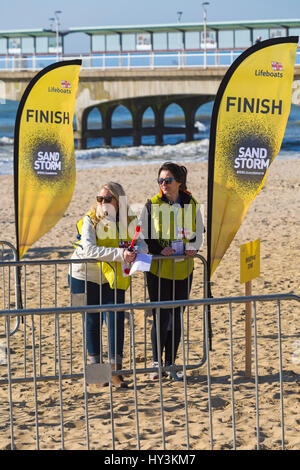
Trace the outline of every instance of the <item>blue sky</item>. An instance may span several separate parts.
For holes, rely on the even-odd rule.
[[[155,24],[176,22],[178,9],[183,12],[181,21],[186,22],[193,22],[202,21],[202,13],[201,0],[72,0],[56,0],[49,2],[42,0],[17,0],[11,1],[1,0],[0,17],[0,30],[49,27],[49,20],[55,10],[62,10],[61,19],[62,28],[74,26],[116,25],[135,24]],[[207,9],[208,21],[221,21],[273,19],[283,18],[285,19],[300,18],[300,0],[211,0]]]
[[[203,22],[202,0],[196,0],[65,0],[53,0],[49,2],[42,0],[1,0],[0,13],[0,30],[45,28],[49,28],[51,23],[49,18],[54,16],[54,10],[61,10],[60,19],[61,29],[72,27],[143,24],[177,23],[177,11],[182,11],[181,22]],[[300,19],[300,0],[211,0],[207,9],[207,21],[219,22],[226,21],[276,19]],[[89,38],[83,34],[66,36],[65,47],[65,52],[87,52],[89,48]]]

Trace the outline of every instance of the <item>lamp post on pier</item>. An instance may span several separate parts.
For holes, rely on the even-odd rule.
[[[206,8],[209,4],[209,2],[202,2],[203,14],[203,29],[204,43],[203,41],[204,48],[203,46],[204,52],[204,68],[206,68],[207,56],[206,57],[207,49],[206,35],[207,19],[207,12]]]
[[[178,54],[178,65],[179,67],[184,65],[185,62],[184,57],[184,48],[185,50],[184,43],[184,32],[180,31],[180,51]],[[177,22],[180,23],[182,17],[183,11],[179,11],[178,9],[177,14]]]
[[[59,16],[57,16],[63,12],[58,10],[54,12],[54,18],[50,18],[49,20],[51,21],[55,21],[56,33],[56,59],[58,62],[59,48],[59,27],[60,25],[59,20]]]

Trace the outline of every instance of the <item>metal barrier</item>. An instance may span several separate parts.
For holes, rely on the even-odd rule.
[[[14,265],[14,287],[15,285],[14,297],[11,296],[11,273],[9,268],[6,272],[3,266],[2,268],[2,303],[3,309],[10,309],[11,307],[20,308],[21,302],[19,295],[19,281],[18,268]],[[0,241],[0,264],[10,259],[17,261],[17,254],[15,248],[10,242]],[[15,325],[10,332],[10,336],[15,333],[19,327],[20,322],[20,318],[18,315],[15,321]],[[0,338],[6,337],[6,333],[0,334]]]
[[[234,394],[243,395],[238,386],[253,385],[253,396],[249,397],[249,390],[244,394],[255,405],[255,420],[253,426],[256,448],[264,448],[269,425],[261,426],[267,415],[260,405],[259,382],[267,373],[259,374],[259,351],[261,338],[258,325],[269,317],[268,334],[272,349],[276,338],[278,344],[277,371],[274,375],[274,391],[272,400],[278,402],[281,437],[270,444],[284,448],[289,439],[284,418],[291,410],[284,410],[285,355],[293,347],[282,343],[298,338],[297,328],[294,324],[296,335],[292,334],[288,323],[283,332],[282,325],[286,315],[282,311],[282,302],[296,302],[294,321],[298,318],[300,297],[292,294],[268,295],[211,299],[199,299],[199,280],[194,278],[196,299],[150,302],[146,301],[146,288],[143,275],[133,281],[129,293],[129,303],[97,306],[72,305],[72,298],[66,284],[66,268],[71,260],[47,260],[49,261],[4,262],[0,264],[4,268],[22,266],[22,293],[24,301],[23,309],[3,309],[0,314],[6,325],[6,341],[0,352],[1,379],[0,436],[1,448],[39,448],[135,449],[195,449],[241,447],[239,420],[241,407]],[[87,364],[86,341],[86,314],[108,311],[127,311],[128,334],[126,340],[129,352],[124,359],[124,369],[116,372],[112,366],[100,364],[92,368]],[[172,382],[164,376],[168,370],[159,358],[158,381],[151,381],[148,374],[157,370],[150,366],[147,359],[148,349],[147,333],[149,309],[156,309],[156,316],[160,316],[160,308],[180,308],[181,341],[175,370],[182,370],[183,382]],[[233,306],[243,305],[251,301],[254,311],[254,335],[255,369],[254,380],[243,378],[235,372],[235,364],[242,354],[241,340],[233,333],[233,326],[239,330],[240,315],[234,316]],[[228,335],[219,331],[215,332],[215,352],[209,353],[208,305],[216,309],[228,307],[228,313],[221,310]],[[112,386],[111,377],[119,373],[132,380],[129,389],[120,391]],[[269,305],[276,301],[276,330],[272,312],[257,313],[257,304]],[[16,315],[24,317],[22,325],[13,336],[9,335],[11,318]],[[297,375],[290,377],[289,401],[292,394],[298,395]],[[230,428],[230,438],[219,433],[214,422],[222,419],[222,428]],[[226,361],[228,372],[225,378],[218,377],[218,369]],[[214,397],[214,390],[222,379],[222,397]],[[91,384],[95,381],[109,381],[109,388]],[[37,268],[38,287],[33,275],[33,267]],[[275,363],[268,361],[268,367],[275,370]],[[58,290],[65,292],[61,300],[58,294]],[[220,357],[218,348],[221,344],[223,349]],[[245,432],[247,444],[250,432]],[[205,268],[205,259],[199,257]],[[272,416],[272,428],[276,425]],[[50,286],[53,291],[50,301]],[[58,289],[60,281],[64,287]],[[177,432],[180,440],[176,443]]]

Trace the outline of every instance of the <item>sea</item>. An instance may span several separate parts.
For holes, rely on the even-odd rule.
[[[194,136],[194,140],[190,142],[185,142],[185,137],[183,133],[184,125],[184,119],[182,110],[177,104],[172,104],[167,108],[165,116],[165,124],[174,127],[178,127],[178,134],[164,136],[163,145],[155,145],[155,136],[147,136],[143,137],[141,146],[136,147],[132,145],[131,137],[125,137],[113,138],[111,147],[104,146],[101,138],[88,139],[87,148],[82,150],[76,149],[77,143],[75,138],[75,150],[76,166],[77,170],[128,165],[158,163],[165,161],[186,162],[193,162],[204,161],[208,159],[210,127],[213,102],[201,106],[196,112],[195,126],[197,130]],[[15,120],[18,106],[17,102],[7,100],[0,103],[0,175],[13,174],[14,130]],[[289,159],[300,159],[300,106],[292,105],[280,152],[276,158],[288,160]],[[131,127],[131,118],[126,108],[119,106],[113,114],[112,127]],[[94,109],[89,116],[88,127],[94,129],[101,127],[98,110]],[[143,118],[143,125],[154,126],[154,117],[149,107]]]

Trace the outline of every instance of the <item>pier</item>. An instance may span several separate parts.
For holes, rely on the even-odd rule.
[[[132,136],[132,145],[140,145],[143,136],[154,135],[156,144],[162,144],[164,134],[182,134],[185,141],[192,141],[197,130],[195,123],[195,116],[200,106],[214,99],[223,77],[231,63],[248,47],[255,42],[256,34],[260,33],[263,39],[300,33],[300,20],[265,21],[228,23],[207,23],[207,36],[203,39],[203,23],[198,23],[137,26],[72,28],[59,32],[59,42],[53,47],[54,31],[48,30],[18,31],[0,31],[0,100],[12,100],[19,101],[28,84],[40,69],[57,61],[81,58],[82,62],[75,111],[76,127],[75,134],[79,148],[86,148],[88,138],[103,138],[103,145],[111,145],[113,137]],[[86,54],[68,56],[65,52],[65,38],[75,33],[88,35],[90,47]],[[166,109],[173,103],[177,104],[182,110],[184,126],[167,125],[165,118]],[[123,105],[128,111],[132,125],[124,128],[115,128],[112,124],[114,111]],[[292,99],[293,104],[300,104],[300,50],[297,54]],[[99,113],[99,126],[95,129],[89,128],[89,114],[96,108]],[[153,125],[149,126],[143,118],[149,107],[153,117]],[[24,37],[27,41],[27,49],[22,50]],[[28,49],[28,40],[32,40],[32,47]],[[228,41],[228,32],[232,35]]]

